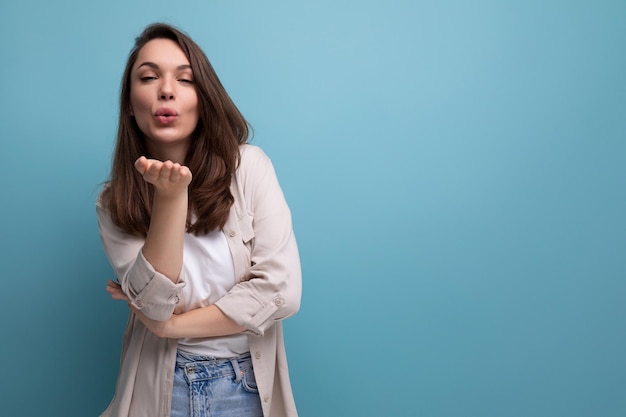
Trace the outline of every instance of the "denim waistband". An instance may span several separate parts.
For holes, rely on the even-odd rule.
[[[252,368],[251,357],[249,352],[230,358],[218,358],[210,356],[200,356],[177,350],[176,367],[184,369],[188,381],[210,379],[234,374],[238,382],[243,370]]]
[[[229,362],[233,360],[244,360],[250,358],[250,353],[248,352],[238,355],[234,357],[224,358],[219,358],[211,356],[198,355],[178,350],[177,349],[177,354],[176,361],[177,365],[183,365],[187,363],[196,362],[206,362],[214,364],[224,363]]]

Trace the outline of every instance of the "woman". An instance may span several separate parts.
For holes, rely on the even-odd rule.
[[[170,25],[154,24],[143,30],[130,54],[122,81],[118,135],[110,179],[98,199],[97,211],[102,244],[118,279],[108,283],[107,290],[115,299],[128,301],[131,312],[125,334],[115,397],[101,416],[157,417],[202,416],[297,416],[289,379],[281,321],[299,310],[301,291],[300,262],[289,211],[270,161],[260,149],[247,144],[248,124],[229,98],[202,50],[186,35]]]

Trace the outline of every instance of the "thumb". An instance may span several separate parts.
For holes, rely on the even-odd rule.
[[[143,175],[147,170],[149,167],[149,162],[145,156],[141,156],[136,160],[134,164],[135,168],[139,173]]]

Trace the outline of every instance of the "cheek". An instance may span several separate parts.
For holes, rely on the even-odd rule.
[[[194,92],[195,93],[190,93],[186,100],[187,106],[186,104],[187,108],[188,111],[192,111],[196,113],[198,113],[198,97],[196,93]]]
[[[130,114],[136,119],[137,123],[141,126],[150,113],[151,109],[150,104],[140,93],[131,91],[129,103],[130,105]]]
[[[130,103],[130,114],[134,120],[136,125],[139,129],[144,135],[149,135],[150,129],[150,118],[149,113],[145,111],[145,107],[139,102],[131,100]]]
[[[142,102],[140,98],[136,93],[134,94],[131,93],[130,98],[130,105],[132,113],[141,112],[142,106],[143,108]]]
[[[183,108],[185,113],[196,121],[194,122],[197,123],[199,119],[200,110],[197,95],[193,94],[189,94],[189,95],[185,97],[184,104]]]

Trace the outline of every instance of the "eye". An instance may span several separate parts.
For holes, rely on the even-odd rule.
[[[140,78],[140,80],[145,82],[149,81],[156,80],[156,77],[154,76],[144,76]]]
[[[181,78],[183,79],[179,79],[179,82],[183,83],[192,84],[193,84],[193,80],[191,79]]]

